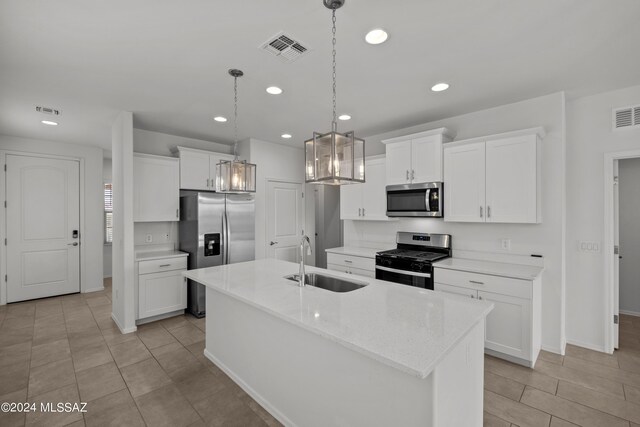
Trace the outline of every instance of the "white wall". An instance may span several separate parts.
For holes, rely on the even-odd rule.
[[[621,257],[619,275],[620,303],[620,311],[625,311],[629,314],[640,315],[640,158],[619,160],[619,204],[620,250]]]
[[[238,151],[240,158],[245,158],[249,157],[251,162],[257,164],[256,197],[256,259],[266,258],[266,196],[268,180],[277,180],[304,183],[304,152],[301,148],[263,141],[252,138],[239,144]],[[302,219],[305,224],[305,234],[313,239],[315,226],[313,209],[308,208],[310,202],[313,207],[313,198],[306,196],[312,194],[305,189],[305,205],[306,217]],[[314,264],[313,257],[308,257],[308,262]],[[312,240],[312,248],[315,244],[315,240]]]
[[[612,108],[640,104],[640,85],[630,88],[584,97],[567,103],[567,219],[567,305],[567,336],[569,342],[604,351],[605,300],[604,277],[604,253],[580,252],[579,241],[593,241],[602,243],[604,234],[604,180],[603,173],[605,152],[621,151],[640,148],[640,128],[612,131]]]
[[[102,289],[103,285],[102,246],[103,207],[102,186],[102,164],[103,150],[95,147],[41,140],[27,139],[4,135],[0,135],[0,150],[6,150],[18,152],[46,154],[81,159],[84,165],[84,170],[81,170],[81,184],[84,188],[84,223],[82,233],[81,266],[81,291],[84,292]],[[0,301],[5,301],[6,293],[5,284],[3,280],[0,284]],[[0,185],[4,186],[5,175],[0,173],[1,179]],[[0,276],[5,274],[0,271]]]
[[[446,126],[457,133],[457,139],[488,135],[515,130],[543,126],[547,133],[542,144],[542,198],[543,224],[474,224],[445,222],[441,219],[407,219],[386,223],[355,221],[344,221],[345,245],[361,245],[386,248],[395,247],[395,231],[409,231],[452,234],[453,250],[467,250],[487,252],[503,252],[499,241],[504,238],[511,239],[511,254],[542,254],[545,260],[542,290],[542,342],[545,349],[559,353],[564,350],[564,293],[565,271],[563,254],[564,218],[564,189],[565,172],[564,159],[565,141],[564,114],[565,102],[563,92],[442,120],[384,134],[366,137],[367,155],[384,152],[384,148],[379,141],[388,138]]]
[[[113,239],[112,316],[123,333],[128,333],[136,330],[135,322],[134,263],[133,190],[133,120],[132,113],[124,111],[118,115],[112,127],[112,155],[113,191],[114,195],[113,204],[114,219],[113,230]]]
[[[133,129],[134,148],[134,152],[166,156],[173,156],[172,150],[177,146],[183,146],[189,148],[199,149],[229,154],[232,153],[232,147],[228,145],[202,140],[182,137],[156,132],[138,129]]]
[[[112,276],[112,245],[104,243],[103,248],[103,276],[107,278]],[[112,162],[111,158],[103,158],[103,183],[112,183]]]

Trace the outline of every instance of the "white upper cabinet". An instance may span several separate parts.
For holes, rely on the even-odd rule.
[[[444,151],[444,189],[445,193],[444,204],[444,216],[446,221],[469,222],[476,222],[483,221],[485,216],[485,142],[479,142],[450,147],[446,147]]]
[[[215,190],[215,185],[216,165],[221,159],[228,160],[234,159],[232,155],[212,152],[181,147],[177,147],[180,160],[180,189],[212,191]]]
[[[541,223],[540,182],[540,157],[541,137],[545,134],[542,128],[530,129],[451,143],[444,146],[444,176],[445,204],[444,213],[445,221],[459,222],[532,223]]]
[[[386,145],[386,185],[392,185],[443,181],[442,154],[443,143],[451,141],[452,135],[448,129],[441,128],[433,130],[385,140],[381,142]]]
[[[348,219],[353,220],[390,220],[386,215],[386,196],[385,183],[386,179],[385,170],[385,158],[378,156],[365,159],[365,174],[366,182],[361,184],[354,184],[342,185],[340,188],[340,219],[344,220]]]
[[[134,200],[134,221],[141,222],[168,221],[179,221],[179,162],[176,158],[156,156],[136,153],[133,160]]]

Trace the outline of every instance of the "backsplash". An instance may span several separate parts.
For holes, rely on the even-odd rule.
[[[174,249],[178,249],[178,222],[136,222],[134,225],[134,243],[136,250],[153,250]],[[151,242],[147,241],[148,236],[151,236]]]

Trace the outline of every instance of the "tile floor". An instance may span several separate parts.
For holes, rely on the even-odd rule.
[[[51,426],[114,425],[184,426],[193,425],[236,426],[274,426],[280,424],[204,356],[204,320],[185,315],[142,326],[133,334],[121,335],[111,318],[110,281],[105,281],[105,291],[83,295],[79,294],[9,305],[0,307],[0,402],[88,402],[87,413],[58,413],[0,414],[0,426],[42,425]],[[534,371],[490,356],[485,358],[485,426],[640,426],[640,317],[621,316],[620,335],[621,349],[612,356],[568,345],[566,357],[543,352]]]

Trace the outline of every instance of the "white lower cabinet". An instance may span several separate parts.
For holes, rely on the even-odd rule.
[[[526,280],[475,273],[435,268],[434,275],[434,290],[492,302],[494,307],[491,313],[487,316],[485,328],[485,352],[527,366],[533,367],[539,354],[541,341],[540,318],[540,301],[541,295],[540,278],[533,280]]]
[[[187,287],[186,278],[181,275],[186,269],[186,257],[176,257],[157,260],[138,262],[138,308],[137,320],[144,319],[162,315],[186,309],[187,305]]]
[[[371,278],[375,278],[375,260],[371,258],[350,255],[346,255],[331,253],[327,253],[327,269],[344,273],[358,275]]]

